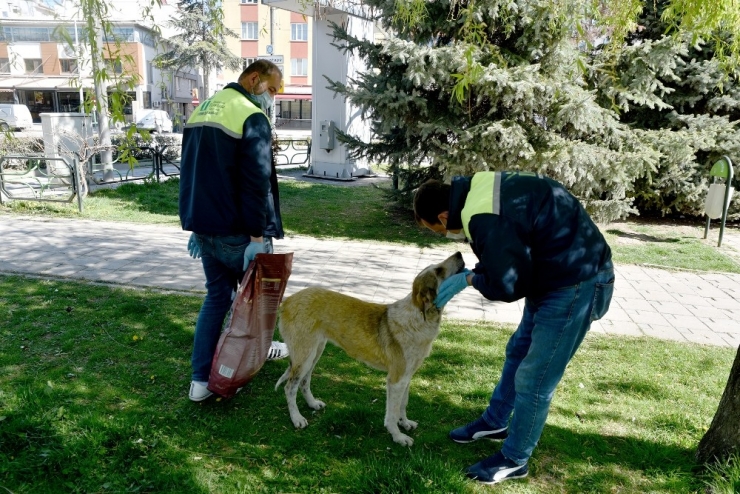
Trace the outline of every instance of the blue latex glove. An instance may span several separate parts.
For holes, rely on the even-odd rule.
[[[188,250],[190,255],[193,259],[197,259],[201,257],[201,251],[200,247],[195,238],[195,234],[192,232],[188,242]]]
[[[448,278],[441,283],[437,296],[434,301],[435,306],[440,309],[444,306],[457,294],[468,286],[466,277],[473,272],[465,268],[463,271]]]
[[[264,252],[264,246],[262,242],[251,241],[247,246],[244,253],[244,258],[243,269],[245,272],[250,262],[253,261],[256,255]]]

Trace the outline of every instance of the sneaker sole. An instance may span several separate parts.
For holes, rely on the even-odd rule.
[[[200,402],[205,400],[213,396],[213,393],[210,394],[200,398],[195,398],[191,396],[189,396],[189,399],[194,402]]]
[[[509,480],[521,479],[526,477],[528,476],[528,472],[521,475],[518,475],[506,477],[498,480],[488,481],[482,481],[477,479],[473,479],[475,482],[486,485],[492,485],[500,483]]]
[[[469,440],[461,440],[450,437],[451,440],[459,444],[466,444],[474,442],[483,439],[491,441],[502,441],[507,438],[505,437],[487,437],[483,436],[485,437],[474,438]]]

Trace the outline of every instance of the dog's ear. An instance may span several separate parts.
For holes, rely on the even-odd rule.
[[[416,277],[413,284],[412,295],[412,302],[422,313],[426,321],[426,314],[432,311],[439,314],[439,309],[435,306],[434,301],[437,295],[437,278],[433,272],[426,272],[421,275]]]

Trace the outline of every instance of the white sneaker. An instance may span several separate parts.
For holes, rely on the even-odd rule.
[[[207,388],[207,383],[202,383],[194,381],[191,381],[191,384],[189,394],[189,398],[191,401],[198,402],[202,401],[208,398],[214,394]]]
[[[267,355],[267,360],[275,360],[284,358],[289,355],[288,349],[286,344],[282,342],[273,341]]]

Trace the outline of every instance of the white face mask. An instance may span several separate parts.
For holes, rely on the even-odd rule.
[[[270,96],[269,91],[265,90],[264,92],[258,95],[255,95],[255,99],[258,101],[262,111],[266,113],[270,113],[272,109],[273,103],[273,98]]]
[[[252,95],[259,105],[263,112],[269,115],[272,111],[272,102],[273,104],[272,96],[270,96],[270,92],[267,88],[267,84],[260,77],[259,82],[252,90]],[[254,90],[258,88],[263,84],[265,84],[265,90],[258,94]]]
[[[446,236],[446,238],[453,240],[465,240],[466,238],[465,234],[463,230],[462,230],[457,233],[454,233],[450,231],[447,231]]]

